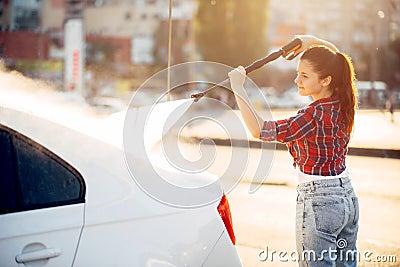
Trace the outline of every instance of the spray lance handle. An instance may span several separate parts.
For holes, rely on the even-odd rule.
[[[275,60],[281,56],[282,56],[289,60],[294,58],[295,57],[292,53],[303,44],[299,38],[296,38],[278,50],[274,52],[273,52],[265,57],[254,62],[250,65],[245,68],[246,72],[246,74],[248,74],[253,71],[260,68],[269,62]]]
[[[297,38],[295,38],[290,42],[286,45],[276,51],[271,53],[265,57],[254,62],[250,65],[246,67],[245,66],[246,74],[247,74],[263,66],[269,62],[275,60],[281,56],[282,56],[289,60],[293,59],[296,55],[293,53],[297,48],[301,47],[302,43],[301,39]],[[196,102],[202,97],[212,90],[216,88],[220,85],[222,85],[230,81],[227,79],[219,84],[215,85],[208,89],[200,93],[191,95],[191,99],[192,98],[196,99],[194,101]]]
[[[293,59],[296,55],[294,52],[294,51],[302,46],[302,42],[300,38],[295,38],[289,43],[280,49],[283,51],[283,57],[284,57],[288,60],[289,60]]]
[[[300,38],[294,38],[292,41],[283,47],[281,48],[283,52],[283,57],[285,57],[287,59],[294,59],[292,58],[288,58],[289,54],[291,56],[295,56],[294,53],[294,52],[296,49],[301,47],[302,43]]]

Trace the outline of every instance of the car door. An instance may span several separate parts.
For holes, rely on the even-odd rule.
[[[5,126],[0,124],[0,266],[72,266],[83,225],[84,219],[85,186],[83,178],[74,168],[52,152],[23,135]]]

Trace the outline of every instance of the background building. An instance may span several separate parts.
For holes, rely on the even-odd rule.
[[[296,34],[312,34],[331,41],[352,57],[359,79],[372,81],[386,79],[387,73],[398,78],[391,78],[393,88],[400,83],[400,74],[393,62],[396,56],[387,51],[390,43],[400,39],[400,0],[357,0],[353,1],[341,0],[330,1],[308,0],[301,2],[293,0],[269,0],[269,9],[261,12],[269,12],[268,30],[265,34],[271,49],[284,45]],[[154,65],[165,66],[167,54],[168,20],[169,0],[82,0],[81,10],[83,19],[87,64],[102,66],[91,68],[128,77],[151,75],[151,71],[142,71],[142,67]],[[68,15],[72,11],[67,9],[69,0],[0,0],[0,56],[8,63],[14,63],[19,60],[62,61],[64,54],[64,26]],[[196,11],[196,0],[173,0],[172,64],[199,59],[193,37],[192,20]],[[282,67],[290,69],[295,68],[294,64],[284,63]],[[39,66],[25,62],[22,66]],[[39,73],[37,70],[28,73]],[[211,2],[218,4],[217,0]]]
[[[359,0],[355,1],[339,0],[331,1],[309,0],[300,2],[289,0],[271,0],[270,15],[271,19],[270,26],[270,40],[274,46],[280,46],[286,41],[290,39],[293,34],[312,34],[333,42],[343,51],[351,55],[359,78],[375,80],[384,78],[382,71],[383,66],[381,60],[385,55],[383,54],[389,43],[400,38],[400,0]]]

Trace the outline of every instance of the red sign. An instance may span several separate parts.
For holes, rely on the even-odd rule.
[[[78,81],[79,75],[79,57],[80,55],[78,50],[74,50],[73,53],[73,69],[72,73],[73,79],[74,81]]]

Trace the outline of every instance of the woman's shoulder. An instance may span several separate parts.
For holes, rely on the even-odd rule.
[[[327,116],[331,116],[335,111],[339,111],[339,101],[338,99],[333,97],[328,97],[330,98],[325,98],[317,100],[311,103],[307,106],[299,110],[298,111],[298,115],[310,115],[316,120],[322,120]]]

